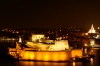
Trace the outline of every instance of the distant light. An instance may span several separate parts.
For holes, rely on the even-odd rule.
[[[10,38],[7,38],[7,40],[10,40]]]
[[[4,31],[4,30],[5,29],[1,30]]]
[[[19,42],[22,42],[21,36],[19,39]]]
[[[88,35],[88,33],[85,33],[85,35]]]
[[[86,46],[87,46],[87,44],[83,45]]]
[[[99,27],[96,29],[100,29]]]
[[[15,33],[20,33],[18,31]]]
[[[94,38],[99,39],[100,37],[99,35],[95,36],[94,37]]]
[[[91,27],[91,29],[87,32],[90,33],[96,33],[96,31],[93,26],[93,23]]]
[[[4,29],[7,30],[9,29]]]
[[[93,50],[90,51],[93,52]]]
[[[15,40],[13,37],[12,40]]]

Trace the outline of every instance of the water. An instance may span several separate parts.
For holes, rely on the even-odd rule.
[[[96,57],[93,59],[91,59],[91,62],[75,62],[71,63],[65,62],[65,63],[51,62],[40,62],[26,61],[22,61],[13,63],[9,61],[4,59],[3,55],[7,52],[7,48],[11,46],[14,46],[15,44],[15,42],[0,42],[0,51],[1,49],[0,54],[0,66],[99,66],[100,60],[100,49],[93,49],[94,53]]]

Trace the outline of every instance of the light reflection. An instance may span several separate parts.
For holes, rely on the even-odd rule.
[[[46,63],[40,64],[44,66],[47,65],[47,66],[51,64],[48,62],[44,62]]]
[[[24,61],[21,61],[20,64],[24,66],[34,66],[36,64],[34,62],[26,61],[22,62]]]
[[[63,63],[51,62],[39,62],[27,61],[20,61],[19,64],[20,62],[21,66],[65,66],[69,64],[67,63]],[[74,64],[74,66],[75,66],[75,65]]]
[[[73,66],[75,66],[75,62],[73,62]]]
[[[29,65],[34,65],[36,63],[32,62],[29,62]]]
[[[90,51],[93,52],[93,50]]]
[[[87,48],[83,49],[85,50],[85,53],[87,53]]]
[[[91,60],[91,65],[93,65],[93,58],[89,59]]]
[[[94,49],[100,49],[100,48],[91,48]]]

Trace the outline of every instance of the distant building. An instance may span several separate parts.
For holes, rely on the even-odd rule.
[[[91,29],[85,34],[87,37],[88,38],[93,38],[97,39],[99,37],[99,33],[97,32],[96,31],[93,26],[93,25],[92,23]]]
[[[90,33],[96,33],[96,31],[93,26],[93,23],[91,27],[91,29],[87,32]]]
[[[90,46],[96,45],[95,44],[95,39],[90,39]]]
[[[32,41],[35,42],[44,42],[41,40],[45,38],[45,35],[43,34],[32,34]]]

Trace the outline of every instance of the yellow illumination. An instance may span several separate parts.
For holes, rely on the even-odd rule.
[[[27,52],[26,51],[23,58],[25,59],[29,59],[29,53]]]
[[[68,51],[69,52],[65,51],[64,52],[62,51],[48,51],[50,52],[46,51],[39,51],[41,52],[37,51],[39,52],[26,51],[21,55],[23,55],[22,58],[28,60],[37,60],[50,61],[48,60],[54,61],[65,60],[69,60],[71,56],[70,57],[70,52]]]
[[[93,64],[93,58],[89,59],[91,60],[91,64]]]
[[[52,59],[53,57],[53,60],[57,61],[58,59],[59,58],[57,53],[54,53]]]
[[[34,57],[34,53],[32,53],[29,55],[31,60],[33,60],[35,56]]]
[[[71,53],[65,54],[67,53],[61,52],[63,53],[59,53],[59,55],[60,59],[65,60],[66,60],[68,56],[70,57],[70,55],[67,55]]]
[[[44,60],[47,61],[48,61],[50,57],[49,54],[50,53],[46,53],[44,56]]]
[[[41,60],[43,56],[41,56],[43,55],[39,53],[37,54],[36,55],[36,59]]]
[[[76,49],[71,51],[71,56],[74,57],[77,55],[77,56],[82,57],[82,49]]]
[[[73,62],[73,66],[75,66],[75,62]]]
[[[83,45],[86,46],[87,46],[87,44]]]

